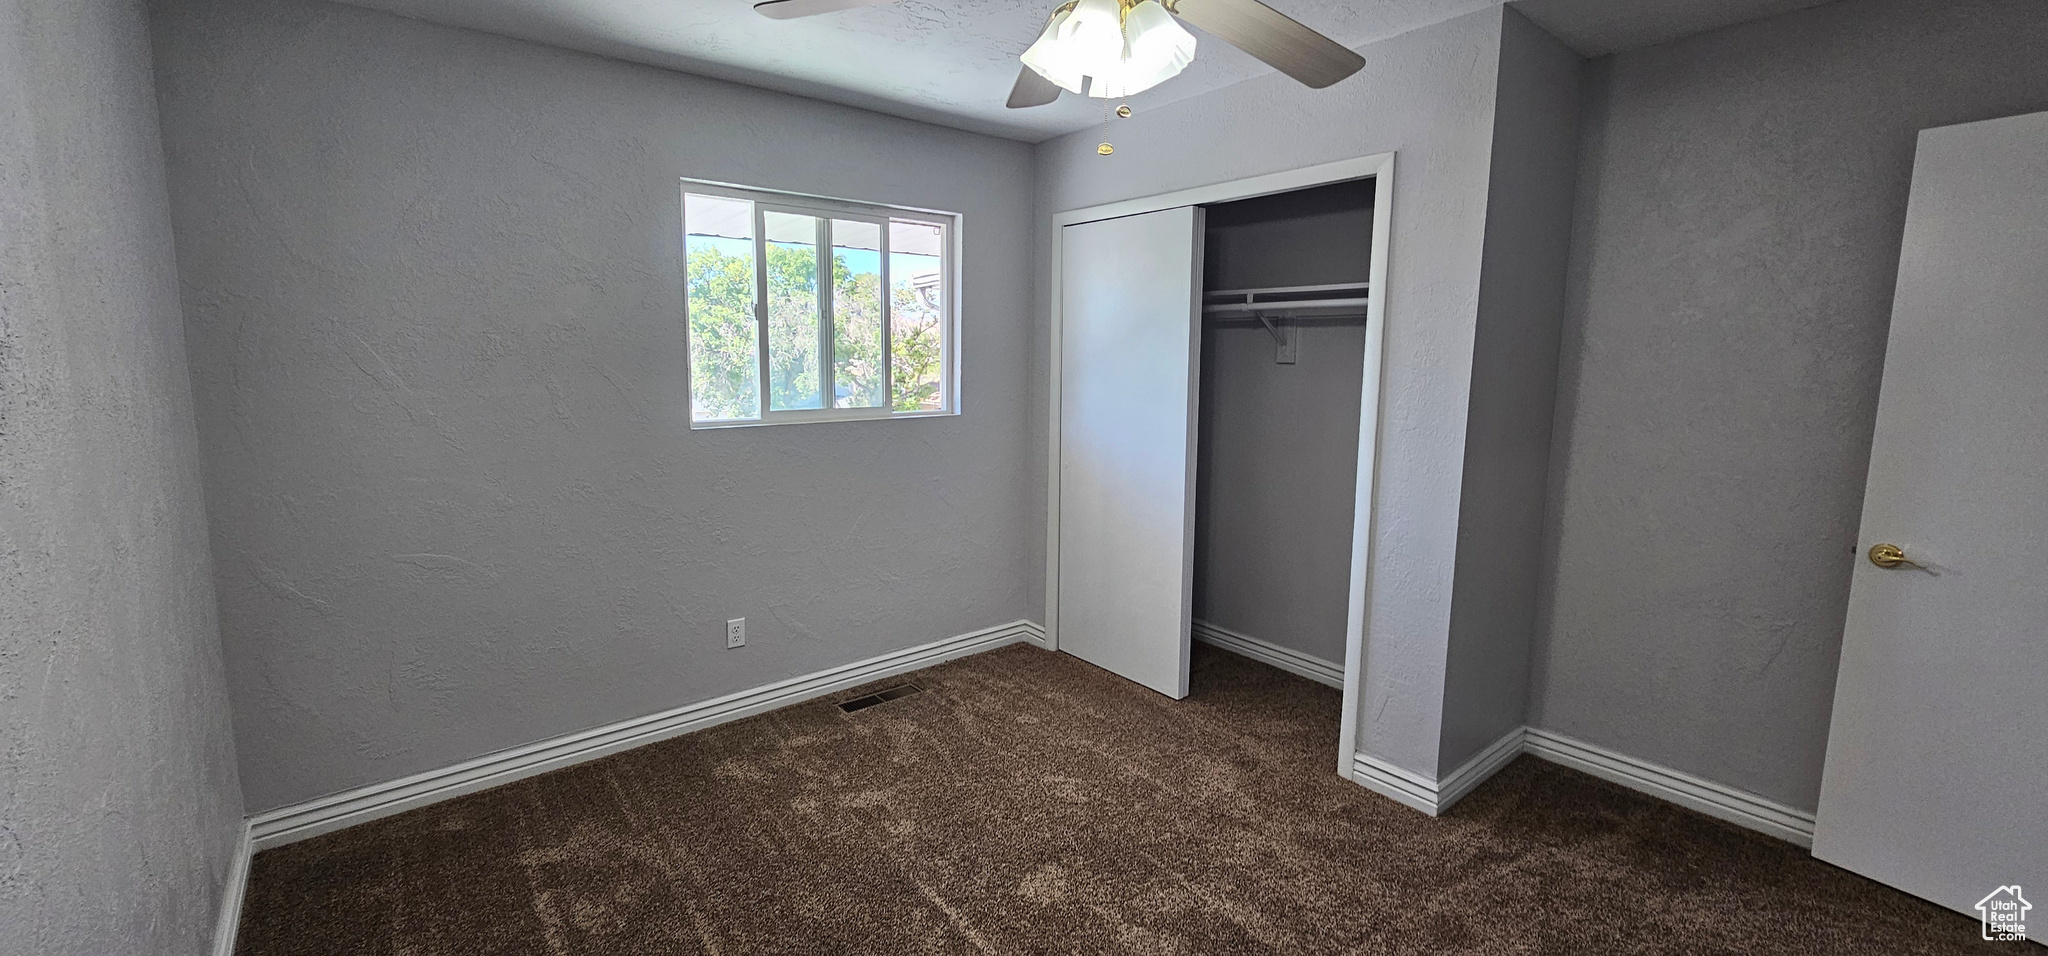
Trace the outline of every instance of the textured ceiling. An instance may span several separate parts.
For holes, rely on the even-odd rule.
[[[1102,101],[1064,95],[1054,105],[1009,111],[1003,105],[1020,67],[1017,56],[1035,39],[1058,0],[911,0],[794,20],[774,21],[753,12],[750,0],[345,0],[355,5],[789,92],[975,131],[1035,142],[1102,121]],[[1376,41],[1499,3],[1490,0],[1272,0],[1280,10],[1350,46]],[[1198,58],[1178,78],[1130,99],[1135,110],[1182,99],[1272,71],[1236,49],[1198,32]]]
[[[1048,106],[1009,111],[1002,106],[1020,67],[1016,57],[1034,39],[1057,0],[909,0],[796,20],[772,21],[751,11],[751,0],[343,0],[358,6],[764,87],[979,132],[1035,142],[1102,121],[1102,102],[1068,95]],[[1640,46],[1821,2],[1817,0],[1525,0],[1517,5],[1578,50],[1592,55]],[[1361,45],[1498,4],[1499,0],[1270,0],[1277,9],[1349,46]],[[1271,71],[1244,53],[1199,32],[1198,58],[1181,76],[1131,99],[1134,109],[1174,102]]]
[[[1661,43],[1704,31],[1820,5],[1831,0],[1516,0],[1514,6],[1584,55],[1597,56]]]

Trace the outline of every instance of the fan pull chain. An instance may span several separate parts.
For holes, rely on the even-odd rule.
[[[1109,142],[1110,134],[1111,115],[1110,98],[1103,97],[1104,112],[1103,141],[1097,146],[1098,155],[1107,156],[1114,154],[1114,146]],[[1130,8],[1127,2],[1121,6],[1119,28],[1124,50],[1128,50],[1128,23],[1127,18]],[[1114,114],[1119,117],[1127,117],[1131,115],[1130,107],[1126,103],[1115,107]]]
[[[1114,152],[1114,146],[1108,141],[1111,111],[1109,101],[1106,97],[1103,101],[1104,107],[1103,140],[1098,146],[1097,151],[1099,155],[1108,156]]]

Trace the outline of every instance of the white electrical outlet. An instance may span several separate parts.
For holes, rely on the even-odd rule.
[[[737,618],[726,621],[726,648],[735,648],[745,646],[746,640],[745,618]]]

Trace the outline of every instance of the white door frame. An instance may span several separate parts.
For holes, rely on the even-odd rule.
[[[1363,670],[1371,563],[1372,520],[1376,501],[1376,465],[1379,440],[1387,275],[1395,153],[1390,152],[1055,213],[1050,260],[1050,335],[1045,637],[1048,648],[1058,649],[1058,620],[1061,402],[1062,398],[1061,243],[1065,226],[1180,207],[1239,200],[1344,181],[1371,178],[1375,185],[1356,483],[1348,595],[1342,708],[1337,774],[1350,780],[1361,722],[1358,707]]]

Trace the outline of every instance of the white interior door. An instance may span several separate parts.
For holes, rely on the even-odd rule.
[[[1202,210],[1184,207],[1063,227],[1061,243],[1057,638],[1059,649],[1177,699],[1187,694],[1191,602],[1195,443],[1199,353]]]
[[[1925,131],[1919,141],[1862,521],[1861,548],[1853,581],[1817,822],[1815,856],[1975,917],[1980,900],[2016,885],[2048,902],[2048,135],[2048,113]],[[1928,569],[1878,567],[1866,554],[1875,543],[1895,544]],[[2027,926],[2033,940],[2048,941],[2048,904]]]

